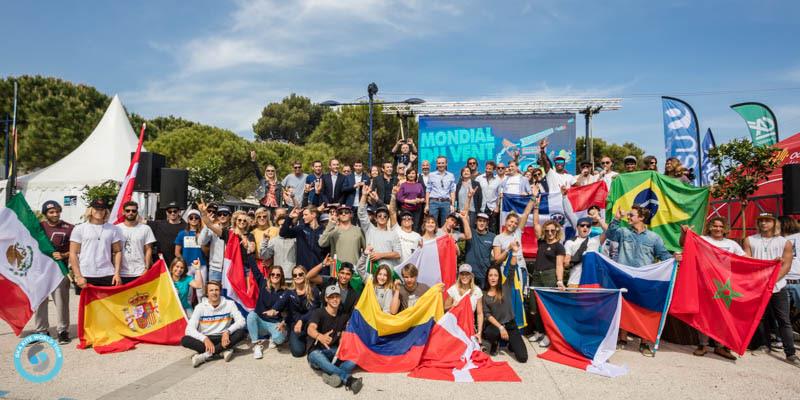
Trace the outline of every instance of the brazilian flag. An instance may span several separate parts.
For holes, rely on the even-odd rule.
[[[364,289],[365,284],[362,278],[356,273],[354,273],[350,281],[350,287],[357,291],[360,292]],[[376,272],[380,262],[368,259],[367,261],[368,265],[367,270],[368,273],[373,274]],[[342,262],[337,259],[336,262],[336,274],[339,270]],[[393,269],[391,280],[399,279],[399,277]]]
[[[629,211],[634,204],[650,209],[651,217],[649,223],[649,229],[658,234],[663,240],[667,249],[671,251],[677,251],[681,249],[679,242],[681,231],[680,226],[684,224],[692,226],[695,232],[701,233],[707,211],[709,195],[708,188],[695,187],[684,183],[677,179],[666,176],[654,171],[642,171],[621,174],[614,179],[609,192],[606,209],[606,219],[610,222],[619,208]]]

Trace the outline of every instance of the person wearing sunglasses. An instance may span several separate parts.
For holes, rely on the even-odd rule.
[[[181,257],[188,265],[192,265],[197,261],[199,265],[198,268],[204,282],[208,281],[208,264],[206,258],[198,241],[199,235],[203,228],[200,212],[197,210],[191,210],[186,214],[187,226],[185,230],[180,231],[175,240],[175,257]],[[198,300],[204,296],[204,287],[202,286],[196,290]]]
[[[231,211],[229,207],[224,205],[219,206],[215,214],[216,219],[212,221],[211,216],[208,210],[209,206],[201,199],[198,203],[198,209],[201,214],[202,221],[205,226],[201,232],[199,240],[201,246],[209,246],[209,281],[222,280],[223,271],[223,264],[225,248],[228,240],[232,236],[231,232],[238,228],[238,234],[240,238],[240,244],[243,248],[241,254],[244,261],[248,262],[252,259],[253,264],[255,264],[255,242],[252,235],[245,236],[248,223],[245,212],[241,212],[238,217],[241,220],[236,224],[231,226]],[[242,238],[247,239],[243,241]]]
[[[550,193],[559,191],[561,187],[566,187],[568,188],[575,184],[576,180],[575,176],[568,173],[566,169],[566,158],[558,154],[552,162],[554,169],[551,165],[547,152],[547,147],[550,143],[546,138],[539,142],[540,153],[538,162],[544,170],[548,188]]]
[[[321,307],[321,295],[319,289],[310,283],[306,269],[300,265],[295,265],[291,270],[291,276],[290,286],[275,304],[274,309],[286,313],[285,321],[288,332],[288,341],[291,354],[296,358],[304,356],[306,352],[307,330],[309,320],[313,311]]]
[[[618,208],[606,232],[606,239],[618,243],[617,258],[614,260],[621,264],[636,268],[641,267],[672,258],[672,254],[667,250],[661,237],[657,234],[647,229],[646,221],[650,221],[650,209],[634,204],[628,212]],[[646,356],[653,356],[654,354],[649,344],[643,340],[640,345],[639,352]],[[622,350],[627,344],[627,332],[620,329],[617,348]],[[628,220],[628,227],[622,226],[621,221],[626,215]]]
[[[643,158],[643,166],[642,170],[647,170],[658,171],[657,164],[657,159],[656,157],[652,155],[648,155]]]
[[[379,261],[392,267],[396,266],[400,262],[401,252],[401,246],[399,238],[397,234],[390,226],[390,211],[384,204],[376,203],[376,213],[374,225],[370,220],[367,211],[367,199],[375,192],[368,189],[363,191],[362,197],[358,209],[358,216],[361,228],[364,232],[366,238],[365,247],[373,249],[370,257],[372,261]]]
[[[253,348],[254,359],[263,359],[264,343],[262,336],[268,337],[267,349],[273,349],[287,340],[287,329],[280,308],[276,307],[285,294],[286,284],[282,267],[274,264],[269,270],[268,277],[264,276],[258,267],[250,269],[258,285],[258,292],[255,309],[247,314],[246,319],[247,328]]]
[[[281,182],[281,185],[285,188],[292,188],[291,192],[294,198],[294,203],[296,207],[300,207],[303,202],[305,184],[308,174],[304,173],[301,162],[295,159],[292,163],[292,172],[288,173]]]
[[[403,191],[402,187],[396,190],[399,192],[393,196],[389,206],[390,221],[390,225],[399,238],[401,255],[400,260],[406,260],[420,245],[422,237],[415,229],[416,220],[417,216],[421,217],[421,209],[418,209],[417,215],[407,210],[401,210],[397,213],[397,205],[399,193]],[[407,175],[416,178],[416,171],[412,169]],[[422,196],[425,190],[421,190],[418,195]],[[406,186],[413,183],[406,182]]]
[[[277,177],[276,168],[271,164],[266,166],[262,176],[256,157],[256,153],[253,149],[250,153],[251,161],[255,175],[259,182],[259,185],[255,191],[254,196],[262,206],[266,208],[270,214],[277,208],[283,206],[283,193],[284,195],[283,185],[278,181]]]
[[[583,160],[580,164],[580,174],[576,178],[575,182],[575,186],[583,186],[591,184],[596,182],[600,179],[598,174],[593,173],[592,163]]]
[[[582,257],[585,252],[595,252],[599,250],[601,243],[598,236],[592,237],[590,235],[594,220],[590,217],[583,217],[577,220],[577,234],[574,239],[566,241],[564,247],[566,251],[565,264],[569,269],[568,287],[579,287],[582,268]]]
[[[124,220],[122,224],[118,224],[117,226],[122,234],[122,245],[123,253],[122,266],[120,272],[123,284],[133,281],[144,273],[152,265],[153,253],[153,245],[156,241],[154,234],[149,226],[140,222],[140,217],[138,213],[138,204],[134,201],[127,201],[123,206]]]
[[[612,159],[607,156],[603,156],[600,161],[600,165],[602,169],[599,174],[599,178],[605,181],[610,188],[613,179],[620,174],[613,170],[614,165]]]
[[[186,229],[186,223],[182,218],[180,211],[180,205],[176,202],[169,202],[165,208],[166,220],[153,220],[146,222],[151,228],[156,239],[156,243],[153,252],[155,257],[162,256],[168,266],[175,256],[175,240],[180,231]]]
[[[361,228],[355,226],[352,222],[352,209],[348,206],[344,204],[338,206],[336,217],[331,219],[320,237],[318,243],[320,247],[330,247],[330,254],[335,255],[339,261],[354,264],[358,261],[362,251],[366,245],[365,238]],[[310,273],[313,277],[313,268]]]

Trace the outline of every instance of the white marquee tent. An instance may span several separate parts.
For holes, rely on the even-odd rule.
[[[79,147],[52,165],[30,174],[18,177],[17,188],[23,192],[26,199],[34,211],[39,210],[46,200],[55,200],[64,206],[62,219],[71,223],[79,222],[87,206],[81,197],[84,186],[94,186],[110,180],[120,182],[124,176],[130,163],[130,154],[136,150],[138,138],[131,126],[119,97],[115,96],[95,129]],[[7,181],[0,182],[1,201],[5,200],[5,188]],[[157,199],[153,196],[151,203]]]

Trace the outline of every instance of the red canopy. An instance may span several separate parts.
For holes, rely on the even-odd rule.
[[[779,154],[780,164],[769,176],[766,180],[759,184],[759,189],[751,196],[745,213],[748,231],[754,228],[755,219],[758,214],[764,212],[770,212],[774,214],[780,214],[782,210],[783,183],[782,176],[782,166],[788,164],[800,164],[800,132],[776,144],[776,146],[782,150]],[[742,205],[736,200],[722,203],[712,204],[709,208],[709,216],[720,215],[729,218],[733,227],[732,237],[737,237],[741,235],[742,221],[738,218]]]

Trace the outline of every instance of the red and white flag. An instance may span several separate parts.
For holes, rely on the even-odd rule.
[[[132,159],[119,191],[111,212],[110,223],[117,224],[124,222],[124,214],[122,208],[123,204],[131,200],[139,163],[140,154],[143,142],[146,125],[147,124],[143,123],[141,129],[136,151]]]
[[[446,289],[456,282],[457,249],[454,240],[448,235],[444,235],[436,239],[424,242],[422,246],[414,251],[409,257],[400,264],[394,268],[397,275],[402,277],[401,270],[406,264],[412,264],[416,266],[419,271],[417,281],[426,285],[432,286],[438,283],[443,283]]]
[[[472,335],[474,331],[474,321],[471,303],[471,299],[468,295],[439,320],[432,330],[422,356],[420,364],[408,374],[412,377],[426,379],[460,382],[499,381],[514,382],[521,382],[520,378],[507,362],[497,362],[481,351],[480,346]]]

